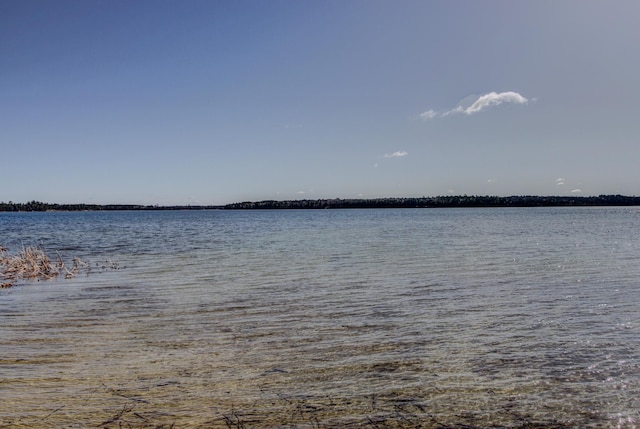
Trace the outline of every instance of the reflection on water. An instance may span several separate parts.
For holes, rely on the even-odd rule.
[[[57,213],[0,215],[1,244],[16,249],[22,242],[39,244],[90,261],[116,260],[123,268],[68,280],[30,283],[0,292],[0,427],[155,427],[309,427],[638,427],[640,419],[640,243],[637,236],[640,212],[634,208],[566,209],[402,210],[254,212]]]

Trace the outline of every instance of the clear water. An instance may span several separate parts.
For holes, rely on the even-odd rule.
[[[68,260],[75,256],[94,264],[93,273],[68,280],[28,282],[0,291],[0,427],[264,428],[269,427],[597,427],[635,428],[640,425],[640,208],[571,208],[495,209],[112,212],[60,213],[0,213],[0,244],[13,250],[36,243]],[[100,269],[116,261],[120,270]]]

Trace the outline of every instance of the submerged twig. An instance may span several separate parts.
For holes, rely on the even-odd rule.
[[[125,414],[129,413],[134,409],[134,405],[132,404],[125,404],[121,410],[112,417],[104,422],[97,426],[99,427],[103,427],[115,422],[119,421]]]

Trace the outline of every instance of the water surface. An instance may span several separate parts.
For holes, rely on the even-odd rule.
[[[0,213],[0,244],[15,250],[36,243],[66,259],[77,257],[92,263],[92,273],[69,280],[30,282],[0,292],[0,427],[311,427],[638,427],[640,416],[640,210],[636,208],[556,208],[494,209],[106,212],[65,213]]]

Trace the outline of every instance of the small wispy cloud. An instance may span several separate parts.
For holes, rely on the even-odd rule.
[[[408,152],[404,151],[396,151],[396,152],[389,154],[385,154],[384,157],[387,158],[396,158],[403,157],[408,155]]]
[[[420,118],[424,121],[430,120],[439,117],[444,117],[456,114],[463,114],[470,115],[475,114],[490,108],[504,103],[517,104],[526,104],[530,101],[518,92],[510,91],[504,92],[491,92],[480,96],[476,98],[472,98],[468,97],[465,101],[454,108],[443,112],[439,112],[431,109],[419,114]]]
[[[571,190],[571,193],[580,193],[583,191],[580,189],[575,189]]]
[[[424,112],[419,115],[421,119],[426,120],[432,119],[438,116],[438,112],[437,112],[432,109],[429,110]]]
[[[563,178],[558,178],[558,180],[557,178],[555,182],[556,184],[557,185],[564,185],[565,183],[565,179]]]

